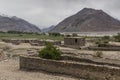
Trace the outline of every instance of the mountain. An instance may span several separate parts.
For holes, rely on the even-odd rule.
[[[36,26],[20,18],[14,16],[12,17],[4,16],[0,15],[0,31],[6,32],[9,31],[14,31],[27,32],[32,32],[36,33],[37,32],[38,33],[42,31]]]
[[[55,27],[52,31],[53,32],[99,32],[103,31],[101,32],[106,31],[120,31],[120,21],[112,17],[103,11],[102,10],[98,10],[90,8],[85,8],[83,9],[79,12],[74,15],[71,16],[67,18],[61,22],[56,26]]]
[[[42,32],[48,32],[55,28],[55,26],[53,25],[47,28],[41,29]]]

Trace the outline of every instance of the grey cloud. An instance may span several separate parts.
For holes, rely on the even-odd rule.
[[[82,8],[87,7],[98,9],[101,9],[108,13],[116,18],[120,19],[120,6],[119,2],[120,2],[119,0],[0,0],[0,12],[5,14],[8,15],[17,16],[26,20],[40,27],[41,28],[48,27],[52,25],[55,25],[65,18],[76,13],[82,9]]]

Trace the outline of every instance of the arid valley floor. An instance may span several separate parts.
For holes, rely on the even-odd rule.
[[[5,60],[1,61],[0,62],[0,80],[77,80],[77,79],[70,77],[62,75],[48,74],[50,73],[42,72],[43,71],[39,72],[35,72],[23,71],[19,70],[19,62],[18,58],[13,57],[9,57],[8,59],[6,58]],[[19,48],[28,48],[32,47],[28,44],[29,45],[25,44],[24,44],[20,46],[14,47],[15,46],[11,44],[7,44],[8,45],[10,46],[10,45],[16,50],[11,51],[11,53],[9,55],[18,55],[22,54],[23,55],[25,54],[27,49],[22,50]],[[1,47],[1,48],[6,47],[3,45],[6,45],[5,43],[0,43]],[[15,49],[16,48],[18,49]],[[8,55],[7,53],[6,54]]]
[[[8,43],[0,42],[1,53],[2,53],[6,54],[3,56],[5,56],[4,60],[0,61],[0,80],[34,80],[32,79],[37,80],[78,80],[78,78],[76,78],[69,76],[59,74],[55,74],[49,73],[42,71],[38,72],[30,71],[23,71],[19,69],[19,57],[17,56],[22,55],[27,55],[30,49],[32,52],[36,52],[39,49],[43,48],[43,46],[32,46],[29,44],[25,44],[25,43],[18,45],[14,45],[10,43]],[[93,56],[95,52],[96,51],[81,50],[69,48],[64,47],[60,47],[60,48],[63,52],[67,52],[68,54],[70,53],[74,53],[69,55],[77,55],[81,57],[86,57],[90,58],[92,54]],[[107,58],[108,60],[108,58],[113,60],[115,59],[119,60],[120,58],[120,52],[118,51],[103,51],[103,58]]]

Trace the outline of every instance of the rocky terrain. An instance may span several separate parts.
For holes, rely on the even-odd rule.
[[[55,28],[55,26],[53,25],[51,26],[50,27],[41,29],[42,32],[48,32]]]
[[[6,58],[4,60],[0,61],[0,80],[34,80],[32,79],[37,80],[79,80],[77,79],[69,76],[69,77],[65,75],[55,74],[49,73],[42,71],[38,72],[30,71],[24,71],[23,69],[23,71],[19,69],[19,55],[27,55],[27,53],[33,51],[31,52],[35,52],[39,49],[43,48],[43,46],[31,46],[31,45],[27,43],[23,43],[19,45],[14,45],[10,43],[0,42],[0,49],[3,50],[2,53],[6,54]],[[65,47],[60,47],[61,51],[65,53],[64,55],[77,56],[83,58],[93,58],[93,54],[94,56],[96,52],[95,51],[83,50],[74,49]],[[102,58],[98,58],[101,59],[108,59],[119,62],[120,58],[120,52],[118,51],[102,51],[103,53]],[[81,80],[85,80],[83,79],[78,79]],[[96,58],[94,59],[99,59],[97,58]]]
[[[42,31],[36,26],[20,18],[14,16],[12,17],[4,16],[0,15],[0,31],[6,32],[9,31],[14,31],[27,32],[37,32],[38,33]]]
[[[74,15],[71,16],[67,18],[58,24],[52,31],[53,32],[99,32],[103,31],[101,32],[106,31],[120,31],[120,21],[112,17],[106,13],[102,10],[98,10],[90,8],[85,8],[83,9],[79,12]]]

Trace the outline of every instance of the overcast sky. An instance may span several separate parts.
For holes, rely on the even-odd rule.
[[[85,7],[99,9],[101,9],[108,13],[112,16],[120,20],[120,0],[0,0],[0,13],[3,14],[9,15],[12,16],[16,16],[24,19],[36,25],[40,28],[42,28],[49,27],[49,26],[58,24],[58,23],[67,17],[76,13]]]

